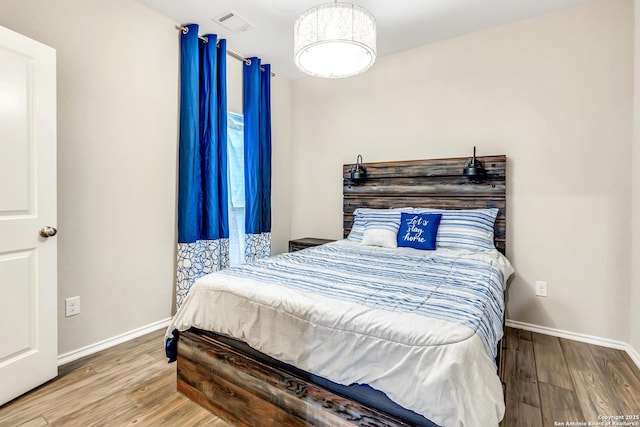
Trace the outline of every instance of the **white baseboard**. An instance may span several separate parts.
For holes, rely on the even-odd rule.
[[[629,356],[636,364],[640,369],[640,352],[630,345],[629,344],[626,350]]]
[[[506,326],[573,340],[626,351],[626,352],[640,369],[640,353],[628,343],[603,338],[589,335],[536,325],[507,319]],[[58,366],[62,365],[117,345],[166,327],[170,324],[171,318],[167,318],[102,341],[58,356]]]
[[[59,355],[57,361],[59,366],[109,348],[155,331],[169,326],[171,318],[167,318],[116,336],[99,342],[61,355]]]
[[[543,334],[577,341],[626,351],[627,353],[640,369],[640,354],[631,345],[627,343],[594,336],[583,334],[552,328],[516,321],[507,319],[505,323],[508,327],[530,331]]]

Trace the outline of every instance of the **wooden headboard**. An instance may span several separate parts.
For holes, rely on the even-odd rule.
[[[345,238],[350,232],[353,222],[353,212],[358,207],[381,208],[408,207],[440,208],[447,209],[486,208],[490,207],[499,209],[494,229],[495,247],[504,254],[506,250],[506,155],[477,157],[483,164],[487,172],[486,178],[475,182],[463,175],[463,170],[469,163],[470,157],[424,160],[365,163],[367,177],[365,181],[350,186],[349,177],[352,164],[343,164],[343,229]]]

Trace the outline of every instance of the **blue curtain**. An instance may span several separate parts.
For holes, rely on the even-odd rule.
[[[270,88],[271,76],[270,65],[261,63],[259,58],[254,57],[245,62],[243,69],[243,111],[245,131],[244,135],[245,189],[246,206],[245,227],[245,258],[247,262],[270,255],[271,247],[271,121]]]
[[[179,308],[195,280],[203,275],[228,266],[229,252],[229,231],[227,205],[228,190],[227,185],[227,137],[226,40],[217,40],[217,35],[206,35],[207,42],[199,39],[197,24],[187,25],[187,32],[181,32],[181,71],[178,204],[177,288],[176,303]]]

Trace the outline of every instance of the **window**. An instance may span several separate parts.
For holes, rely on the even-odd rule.
[[[228,141],[227,145],[228,161],[228,188],[229,248],[230,266],[238,265],[244,263],[245,257],[245,243],[244,239],[245,231],[245,194],[244,171],[244,124],[243,115],[228,111]]]

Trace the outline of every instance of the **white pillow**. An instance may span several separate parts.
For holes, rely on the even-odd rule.
[[[365,225],[361,245],[378,246],[389,248],[397,248],[397,235],[400,224],[401,212],[397,211],[390,215],[386,212],[382,214],[374,212],[367,213],[365,216]]]
[[[354,212],[354,221],[350,232],[347,239],[356,242],[361,242],[364,234],[366,222],[373,220],[383,220],[387,217],[390,221],[397,222],[399,228],[401,212],[410,212],[412,208],[408,207],[404,208],[379,209],[369,208],[357,208]]]

